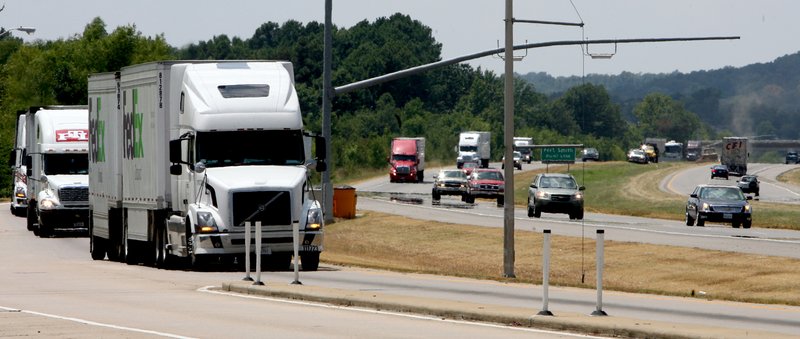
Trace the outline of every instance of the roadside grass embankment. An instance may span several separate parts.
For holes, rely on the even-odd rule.
[[[361,210],[356,219],[340,219],[327,227],[326,251],[321,255],[324,262],[341,265],[492,280],[541,284],[542,235],[536,232],[515,231],[515,279],[503,278],[503,229],[444,223]],[[797,283],[800,279],[800,260],[796,259],[671,246],[605,241],[604,289],[618,291],[761,303],[800,305],[800,295]],[[571,165],[570,171],[586,188],[586,211],[681,220],[686,197],[661,191],[659,186],[663,177],[683,166],[693,166],[685,163],[666,163],[643,165],[617,162]],[[594,289],[595,275],[594,240],[554,235],[551,239],[551,285]],[[800,212],[794,208],[778,207],[773,212],[754,200],[757,209],[754,227],[774,222],[797,229]],[[532,171],[515,175],[515,205],[524,206],[527,199],[527,186],[537,172]],[[566,166],[550,166],[549,171],[567,171]]]

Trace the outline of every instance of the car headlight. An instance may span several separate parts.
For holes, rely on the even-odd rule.
[[[744,210],[745,213],[751,213],[751,207],[748,203],[748,205],[745,205],[743,210]]]
[[[310,209],[307,215],[306,228],[308,229],[317,230],[321,228],[323,224],[323,215],[321,209]]]
[[[583,195],[582,192],[576,192],[573,196],[575,200],[581,200],[583,199]]]
[[[214,233],[218,232],[218,227],[214,218],[213,214],[211,212],[201,211],[197,211],[197,222],[195,228],[196,233]]]
[[[47,210],[57,208],[60,204],[58,200],[56,198],[52,197],[47,197],[49,198],[43,198],[39,203],[39,208],[43,210]]]
[[[704,211],[708,211],[709,209],[709,204],[704,202],[702,205],[702,210]]]
[[[537,191],[535,195],[537,198],[542,199],[550,199],[550,194],[546,192],[542,191]]]

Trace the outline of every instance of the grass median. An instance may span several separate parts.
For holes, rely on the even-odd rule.
[[[692,297],[748,302],[800,305],[797,283],[800,279],[800,260],[796,259],[677,247],[612,241],[605,241],[604,285],[605,290]],[[503,278],[503,229],[443,223],[375,212],[362,212],[356,219],[342,220],[327,226],[326,247],[321,259],[328,263],[406,272],[423,273],[505,281],[511,280]],[[551,285],[594,288],[595,276],[595,240],[553,235],[551,239]],[[541,283],[542,275],[541,265],[543,236],[539,233],[519,230],[515,232],[515,282]]]

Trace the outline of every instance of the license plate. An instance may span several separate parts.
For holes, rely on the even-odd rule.
[[[730,213],[725,213],[724,215],[723,213],[723,218],[726,219],[732,219],[732,214]]]
[[[74,225],[76,227],[84,227],[84,222],[75,222]]]

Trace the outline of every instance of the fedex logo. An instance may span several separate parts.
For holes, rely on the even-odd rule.
[[[82,129],[78,130],[56,130],[56,142],[74,142],[87,141],[89,140],[88,135],[88,129]]]

